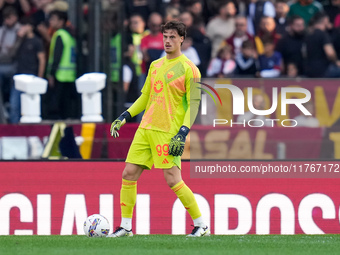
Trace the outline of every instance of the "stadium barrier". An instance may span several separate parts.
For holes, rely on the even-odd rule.
[[[83,235],[83,223],[88,215],[99,213],[104,215],[110,220],[111,228],[120,224],[120,212],[119,197],[121,182],[121,174],[125,162],[75,161],[29,162],[0,162],[0,178],[2,182],[0,189],[0,220],[2,224],[0,231],[1,235]],[[244,179],[214,178],[190,178],[190,162],[183,162],[182,168],[183,178],[193,191],[206,222],[210,225],[213,234],[311,234],[340,233],[339,217],[340,195],[338,188],[340,184],[340,178],[248,178]],[[138,182],[138,192],[133,221],[133,229],[136,234],[181,234],[190,233],[192,221],[175,195],[167,186],[161,170],[154,169],[144,173]],[[324,166],[331,163],[324,161]],[[251,164],[257,165],[256,161]]]
[[[259,128],[236,127],[212,128],[207,126],[195,125],[192,129],[188,138],[183,159],[190,159],[190,150],[195,149],[195,155],[191,158],[195,158],[244,159],[340,159],[340,127],[324,128],[305,128],[301,127],[289,128],[275,127],[271,128],[267,127]],[[73,127],[74,136],[82,136],[84,141],[80,148],[80,152],[84,159],[101,159],[106,158],[118,160],[119,159],[125,159],[136,130],[139,124],[134,123],[125,124],[119,138],[115,139],[109,135],[110,124],[98,124],[88,123],[86,124],[80,124],[68,125]],[[47,141],[52,129],[50,125],[4,125],[0,127],[0,159],[7,160],[17,160],[40,159]]]

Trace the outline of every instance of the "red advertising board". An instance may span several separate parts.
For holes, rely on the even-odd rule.
[[[83,234],[83,222],[88,215],[99,213],[105,215],[113,226],[119,225],[120,221],[119,197],[121,181],[121,173],[124,167],[124,162],[98,162],[88,161],[76,162],[61,161],[57,162],[0,162],[0,177],[1,181],[0,192],[0,219],[2,223],[0,235],[17,234],[60,235]],[[190,178],[190,162],[183,162],[182,177],[195,194],[205,220],[210,225],[213,234],[309,234],[340,233],[339,216],[340,194],[338,190],[340,178],[324,179],[302,178],[231,179],[201,178]],[[136,234],[184,234],[190,231],[192,222],[174,193],[167,186],[161,170],[155,169],[144,173],[138,182],[138,195],[134,214],[133,229]]]

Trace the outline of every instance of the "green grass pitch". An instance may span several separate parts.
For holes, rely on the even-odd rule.
[[[265,254],[285,255],[294,254],[340,254],[340,235],[293,235],[289,236],[275,235],[262,236],[258,235],[232,236],[222,236],[214,235],[209,237],[195,238],[187,238],[183,236],[159,235],[150,235],[146,236],[141,235],[130,238],[88,238],[84,236],[0,236],[0,255],[14,255],[18,254],[37,255],[43,254],[46,255],[61,254],[65,255],[106,254],[118,254],[127,255],[134,254],[141,255],[186,254],[198,254],[202,255],[209,254],[252,254],[250,255]]]

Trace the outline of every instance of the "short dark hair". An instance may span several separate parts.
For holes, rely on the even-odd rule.
[[[222,53],[223,55],[224,51],[227,51],[232,54],[232,47],[228,44],[226,44],[226,45],[220,48],[219,49],[217,53],[217,57],[220,58],[222,58]]]
[[[201,3],[202,4],[201,0],[185,0],[187,1],[182,1],[184,6],[186,7],[190,7],[197,3]]]
[[[144,17],[140,14],[135,12],[136,13],[132,13],[129,18],[131,19],[133,17],[138,17],[142,19],[144,23],[145,21]]]
[[[55,10],[51,12],[49,16],[49,17],[56,16],[59,18],[57,19],[63,20],[65,24],[68,20],[68,16],[67,12],[59,11],[60,10]]]
[[[274,41],[274,40],[273,36],[269,35],[267,35],[263,37],[262,40],[263,45],[270,44],[275,44]]]
[[[28,25],[35,26],[35,24],[33,18],[30,16],[24,16],[20,21],[21,24],[24,25]]]
[[[179,35],[184,37],[185,40],[186,36],[186,25],[182,22],[174,20],[170,21],[169,21],[165,24],[161,26],[161,32],[164,33],[166,29],[167,30],[171,29],[176,30]]]
[[[322,22],[325,18],[330,17],[324,12],[319,12],[317,13],[313,16],[309,22],[310,27],[311,26],[315,26],[313,25],[318,24]]]
[[[230,0],[224,0],[217,2],[217,6],[218,10],[219,10],[224,7],[230,3],[231,3],[235,4]]]
[[[16,9],[14,7],[10,6],[6,7],[3,10],[3,15],[4,19],[5,19],[11,16],[12,15],[14,15],[18,17],[18,13]]]
[[[295,15],[291,16],[288,20],[288,25],[292,25],[296,20],[302,20],[304,19],[300,16],[298,15]]]
[[[252,40],[245,40],[247,41],[243,41],[241,48],[244,49],[251,49],[249,48],[253,49],[255,48],[254,43]]]

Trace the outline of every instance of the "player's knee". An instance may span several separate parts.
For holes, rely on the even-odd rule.
[[[181,178],[181,174],[179,169],[177,168],[173,168],[171,169],[163,170],[164,172],[164,177],[167,183],[170,188],[174,186],[182,180]]]
[[[167,183],[170,188],[171,188],[177,184],[175,180],[166,180]]]
[[[174,175],[170,174],[165,174],[164,176],[167,183],[170,188],[176,185],[177,183],[177,181]]]
[[[140,174],[139,174],[137,166],[135,166],[128,164],[124,169],[124,170],[122,174],[122,178],[126,180],[135,181],[137,181],[139,177]]]

